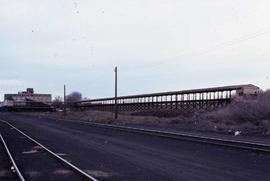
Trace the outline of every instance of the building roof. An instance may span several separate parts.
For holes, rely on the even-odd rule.
[[[164,92],[155,93],[145,94],[132,95],[124,96],[119,96],[118,99],[122,99],[133,98],[142,97],[159,96],[169,95],[182,94],[199,93],[210,92],[221,91],[225,91],[240,90],[246,88],[251,88],[258,89],[260,88],[252,84],[245,84],[243,85],[236,85],[228,86],[216,87],[208,88],[194,89],[178,91]],[[108,98],[104,98],[94,99],[79,101],[80,102],[98,101],[108,100],[112,99],[111,100],[115,99],[114,97],[110,97]]]

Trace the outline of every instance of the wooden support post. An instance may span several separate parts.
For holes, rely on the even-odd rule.
[[[175,109],[178,109],[178,95],[176,93],[175,98]]]
[[[115,113],[115,119],[119,118],[118,117],[118,112],[117,97],[117,67],[115,67],[115,111],[114,109]]]

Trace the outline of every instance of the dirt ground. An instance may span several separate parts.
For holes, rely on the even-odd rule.
[[[260,124],[256,125],[251,122],[242,122],[241,124],[229,121],[220,121],[208,119],[207,115],[203,114],[196,114],[196,113],[191,116],[183,116],[179,115],[174,117],[166,117],[148,116],[144,116],[137,114],[136,115],[127,113],[123,114],[119,114],[117,120],[114,119],[114,113],[110,112],[97,111],[91,110],[85,111],[67,111],[66,115],[62,112],[55,112],[33,113],[28,113],[26,114],[36,115],[40,117],[45,117],[58,119],[77,120],[87,121],[101,123],[121,125],[132,125],[153,126],[165,128],[172,128],[177,130],[206,132],[212,132],[226,134],[260,135],[270,135],[270,122],[267,120],[263,120]]]

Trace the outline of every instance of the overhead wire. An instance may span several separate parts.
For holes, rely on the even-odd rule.
[[[171,57],[171,58],[168,59],[185,58],[192,58],[198,56],[199,56],[210,53],[219,49],[222,49],[233,46],[246,41],[265,35],[269,33],[270,33],[270,25],[269,27],[263,28],[256,31],[252,33],[235,38],[231,40],[222,42],[204,49],[199,50],[191,52],[192,53],[183,53],[179,55]],[[152,62],[135,66],[130,66],[126,68],[125,67],[125,71],[131,71],[139,69],[143,69],[154,68],[158,67],[169,62],[171,65],[177,61],[170,61],[170,63],[167,58],[166,60],[162,60],[157,62]]]

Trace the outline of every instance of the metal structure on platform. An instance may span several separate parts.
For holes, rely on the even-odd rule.
[[[114,111],[115,105],[115,101],[117,101],[118,109],[120,111],[154,111],[171,110],[188,112],[199,111],[210,111],[228,105],[235,98],[237,98],[251,95],[253,96],[257,94],[260,88],[251,84],[246,85],[239,85],[219,87],[208,88],[177,91],[170,92],[166,92],[147,94],[125,96],[121,96],[116,99],[115,97],[95,99],[76,102],[74,106],[77,108],[84,109],[88,108],[91,109],[107,111]]]

